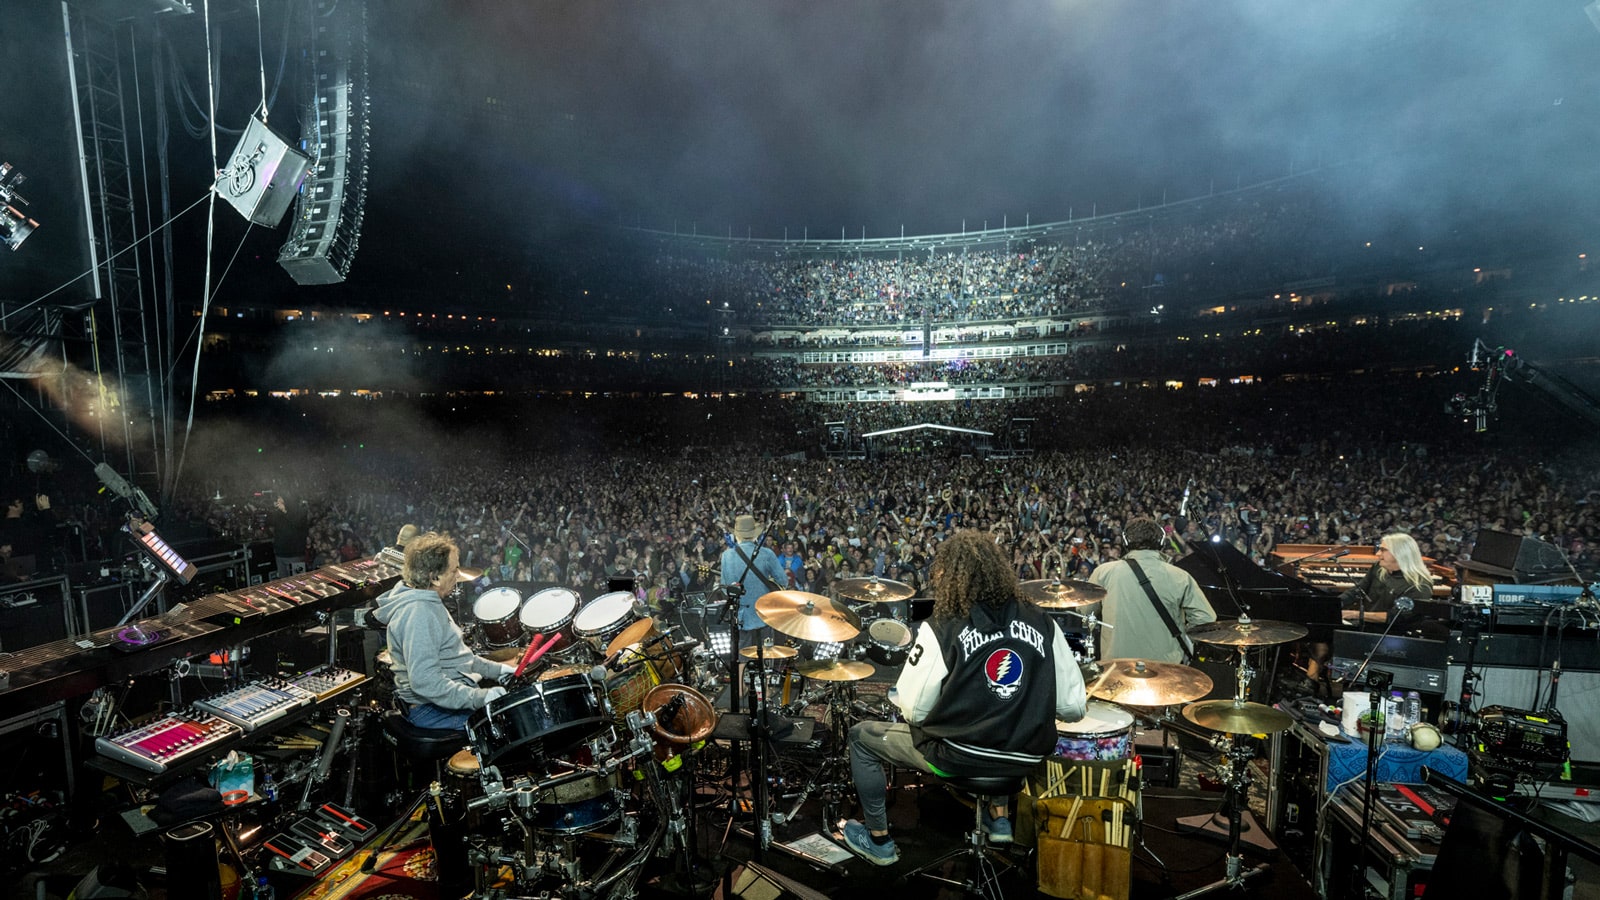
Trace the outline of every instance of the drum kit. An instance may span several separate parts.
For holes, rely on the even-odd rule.
[[[1266,870],[1265,864],[1246,869],[1238,849],[1250,815],[1247,806],[1251,762],[1257,750],[1246,738],[1282,732],[1291,726],[1293,717],[1270,706],[1247,700],[1247,688],[1256,670],[1251,666],[1249,651],[1304,638],[1308,629],[1293,623],[1251,620],[1247,615],[1235,620],[1214,622],[1192,629],[1188,635],[1197,642],[1237,649],[1237,684],[1232,699],[1201,700],[1214,688],[1210,676],[1190,666],[1145,659],[1103,660],[1087,688],[1090,699],[1085,716],[1075,723],[1058,722],[1057,757],[1070,760],[1101,761],[1127,759],[1133,754],[1132,739],[1139,720],[1205,738],[1221,754],[1216,767],[1225,791],[1220,812],[1177,820],[1182,831],[1210,831],[1227,837],[1225,877],[1186,896],[1196,896],[1226,887],[1236,887]],[[1079,612],[1098,605],[1100,594],[1080,589],[1077,582],[1030,582],[1026,597],[1044,608],[1071,610],[1088,620],[1097,610]],[[1181,721],[1170,715],[1173,708],[1181,708]],[[1142,824],[1142,808],[1136,814]]]
[[[509,869],[519,889],[531,889],[549,879],[588,896],[631,896],[642,862],[652,854],[676,857],[680,871],[694,872],[693,772],[696,755],[718,723],[719,713],[696,686],[697,644],[651,616],[629,591],[605,593],[586,603],[566,588],[547,588],[525,596],[513,586],[496,586],[484,591],[472,602],[473,641],[479,654],[519,665],[517,675],[502,682],[509,690],[467,718],[468,749],[449,761],[449,786],[439,789],[448,819],[464,823],[470,832],[468,856],[484,890],[491,875]]]

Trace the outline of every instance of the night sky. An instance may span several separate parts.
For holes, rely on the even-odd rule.
[[[1320,167],[1319,185],[1356,221],[1422,239],[1488,223],[1503,241],[1577,255],[1595,230],[1600,188],[1593,151],[1600,133],[1600,36],[1576,0],[1425,2],[1382,0],[1289,4],[1276,0],[1050,0],[841,2],[370,0],[373,137],[367,221],[350,286],[449,276],[485,246],[496,256],[541,253],[566,224],[594,221],[755,237],[936,233],[1065,219],[1189,197]],[[15,73],[0,100],[0,155],[32,176],[25,190],[43,227],[17,252],[0,254],[5,300],[26,301],[83,270],[81,203],[57,5],[28,2],[3,23]],[[244,239],[229,280],[306,304],[345,289],[298,288],[274,262],[287,228],[246,230],[237,215],[219,206],[213,258],[219,274]],[[261,99],[253,6],[216,2],[221,124],[236,131]],[[279,83],[280,57],[290,60],[271,108],[273,127],[296,138],[294,50],[302,41],[309,3],[262,0],[267,83]],[[185,130],[200,114],[175,91],[169,96],[172,206],[180,210],[204,196],[211,166],[208,143]],[[162,37],[195,97],[204,97],[204,29],[199,15],[165,19]],[[204,266],[204,205],[176,229],[175,267],[194,272]],[[226,156],[238,137],[221,133],[218,154]]]

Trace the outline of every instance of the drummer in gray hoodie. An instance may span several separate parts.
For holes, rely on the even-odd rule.
[[[470,713],[508,692],[496,682],[514,672],[514,667],[475,655],[465,643],[462,632],[442,602],[456,585],[460,559],[458,546],[446,535],[432,531],[414,538],[406,545],[401,581],[380,597],[374,617],[386,626],[395,680],[395,694],[406,707],[408,721],[419,728],[463,730]]]

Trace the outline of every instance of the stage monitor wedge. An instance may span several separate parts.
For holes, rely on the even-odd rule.
[[[252,118],[225,168],[219,174],[216,184],[217,192],[252,223],[274,228],[282,219],[295,197],[309,165],[308,156],[293,148],[258,119]]]

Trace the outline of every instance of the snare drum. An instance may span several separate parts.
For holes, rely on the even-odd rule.
[[[484,592],[473,603],[472,611],[483,643],[490,648],[506,647],[521,643],[523,637],[522,626],[517,617],[523,599],[518,591],[507,587],[497,587]]]
[[[493,700],[469,716],[466,725],[469,742],[483,765],[494,765],[503,758],[538,757],[556,754],[601,731],[609,723],[599,691],[586,672],[570,671],[565,674],[539,681]]]
[[[520,612],[520,623],[528,634],[542,634],[547,642],[557,633],[563,638],[551,652],[560,658],[573,647],[572,625],[580,603],[578,595],[566,588],[548,588],[537,592],[530,596],[523,605]]]
[[[1065,759],[1081,761],[1126,759],[1131,755],[1134,719],[1132,714],[1112,704],[1097,700],[1089,700],[1084,718],[1076,722],[1068,723],[1057,720],[1058,737],[1054,755]]]
[[[866,647],[866,655],[874,662],[884,667],[898,668],[904,664],[913,642],[911,630],[905,623],[893,618],[880,618],[871,622],[867,629],[868,643]]]
[[[618,591],[604,594],[585,605],[578,613],[573,623],[573,636],[588,642],[597,652],[605,653],[609,644],[640,617],[635,610],[635,598],[631,593]]]

